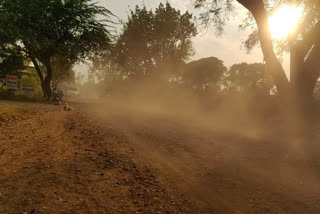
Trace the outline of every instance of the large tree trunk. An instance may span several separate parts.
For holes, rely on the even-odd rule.
[[[289,81],[286,76],[285,72],[281,64],[274,53],[272,40],[268,20],[268,16],[264,4],[263,0],[239,0],[237,1],[250,11],[254,18],[258,27],[259,33],[259,38],[262,50],[266,64],[267,68],[267,72],[269,72],[273,79],[279,92],[279,94],[285,98],[288,98],[290,91],[290,85]]]
[[[320,46],[319,44],[315,44],[312,49],[311,53],[308,56],[303,65],[303,67],[307,76],[307,78],[309,82],[309,91],[313,91],[311,92],[313,93],[315,86],[319,78],[320,74],[320,62],[319,58],[320,54]]]
[[[294,45],[292,45],[290,52],[290,81],[292,89],[292,97],[293,105],[296,110],[297,116],[300,120],[300,125],[303,121],[305,122],[310,121],[313,111],[312,109],[314,104],[313,95],[313,90],[315,85],[311,84],[312,80],[304,65],[304,61],[305,55],[303,49],[303,41],[296,41]]]
[[[292,89],[292,93],[294,97],[294,99],[297,103],[300,111],[307,113],[312,110],[312,107],[314,103],[313,93],[317,78],[313,76],[313,71],[317,69],[313,67],[312,72],[308,67],[308,60],[306,64],[304,61],[305,57],[304,45],[304,41],[299,40],[291,47],[290,54],[290,81]]]
[[[38,63],[34,57],[30,57],[30,58],[32,62],[39,77],[41,84],[41,86],[43,94],[44,97],[48,97],[48,95],[45,87],[45,83],[43,75],[41,71]]]
[[[52,92],[51,84],[52,80],[52,67],[49,59],[45,64],[47,72],[47,75],[44,80],[44,85],[46,92],[49,98],[51,96]]]
[[[268,21],[268,17],[263,0],[236,0],[251,12],[255,20],[259,30],[259,37],[263,54],[267,65],[267,69],[272,76],[280,95],[299,97],[303,97],[310,102],[313,100],[313,91],[320,74],[320,61],[318,58],[320,54],[320,48],[318,44],[314,46],[306,61],[304,61],[308,50],[308,46],[313,44],[320,34],[320,22],[317,23],[312,31],[307,36],[305,41],[300,42],[296,41],[295,47],[292,51],[291,67],[294,67],[291,73],[290,83],[286,77],[285,72],[279,61],[276,57],[273,48],[272,40]]]
[[[310,96],[311,87],[309,83],[309,78],[305,75],[301,79],[301,68],[297,68],[297,79],[296,83],[292,85],[289,81],[281,64],[277,58],[274,52],[272,39],[269,25],[267,12],[265,8],[263,0],[236,0],[241,4],[249,10],[252,14],[255,20],[258,27],[259,33],[259,38],[267,69],[274,81],[281,97],[281,105],[282,115],[287,122],[288,132],[289,135],[304,135],[305,129],[309,124],[305,119],[305,110],[301,111],[302,110],[301,106],[305,105],[305,101],[299,99],[302,97],[306,98]]]
[[[314,118],[312,116],[316,109],[314,97],[314,89],[318,80],[320,73],[320,62],[319,58],[320,54],[320,48],[318,44],[315,44],[311,51],[308,55],[302,54],[306,52],[302,49],[298,49],[302,55],[299,56],[300,58],[298,62],[296,73],[296,78],[292,80],[294,85],[295,91],[295,95],[297,96],[297,100],[300,105],[300,110],[310,119]],[[299,46],[303,48],[304,42],[305,41],[301,41],[302,45]]]

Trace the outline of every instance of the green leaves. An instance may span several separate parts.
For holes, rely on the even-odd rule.
[[[21,53],[21,52],[18,51],[13,47],[12,46],[0,45],[0,78],[4,78],[6,75],[16,71],[24,68],[24,59]]]
[[[0,0],[0,10],[6,21],[1,21],[1,26],[7,26],[12,33],[11,37],[17,42],[21,42],[25,52],[37,58],[41,61],[47,60],[55,55],[62,55],[75,61],[85,58],[91,54],[110,47],[111,40],[109,31],[106,27],[109,22],[100,20],[96,17],[104,17],[107,21],[112,14],[108,10],[93,3],[89,0],[66,0],[62,1],[42,0],[18,0],[14,1]]]
[[[266,69],[265,64],[259,63],[247,64],[249,63],[242,63],[240,64],[234,64],[226,74],[224,78],[225,91],[229,91],[248,92],[255,93],[259,91],[263,91],[269,94],[270,90],[274,85],[272,80],[270,76],[265,73]]]
[[[13,45],[36,63],[41,62],[46,68],[44,72],[37,66],[35,67],[41,81],[45,80],[45,86],[43,88],[44,95],[51,95],[50,83],[53,77],[62,77],[67,76],[70,72],[70,68],[75,62],[85,60],[100,52],[110,49],[111,45],[111,36],[109,32],[110,17],[112,13],[104,7],[101,7],[89,0],[0,0],[0,12],[2,17],[0,20],[0,29],[6,29],[6,31],[0,31],[0,42]],[[58,58],[58,62],[66,62],[66,66],[54,66]]]
[[[213,83],[216,84],[227,70],[227,69],[224,65],[223,61],[215,57],[210,57],[208,58],[204,58],[190,63],[185,66],[185,70],[183,74],[183,80],[184,80],[195,86],[200,86],[205,88],[209,83]]]
[[[192,52],[192,48],[190,39],[197,34],[196,28],[192,21],[192,15],[187,12],[183,14],[179,11],[171,7],[169,3],[165,5],[161,4],[154,11],[148,10],[145,7],[141,8],[137,6],[135,11],[131,11],[128,21],[124,24],[123,31],[119,37],[114,50],[116,60],[126,71],[131,76],[141,76],[150,75],[157,71],[169,70],[177,64],[179,64],[190,56]]]
[[[216,31],[217,36],[221,36],[223,32],[223,28],[225,24],[228,19],[229,14],[234,8],[234,0],[194,0],[194,7],[200,10],[201,10],[200,16],[199,18],[204,26],[207,28],[211,25],[213,25]]]

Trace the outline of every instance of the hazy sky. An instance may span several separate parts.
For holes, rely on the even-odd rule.
[[[247,54],[241,44],[246,39],[248,32],[239,31],[238,27],[245,15],[246,11],[241,5],[236,5],[236,10],[233,16],[225,26],[225,32],[221,38],[216,37],[213,27],[210,27],[205,33],[202,29],[196,38],[193,39],[193,43],[195,54],[190,60],[213,56],[223,59],[227,68],[236,63],[246,62],[250,63],[255,62],[262,62],[263,60],[261,50],[257,48],[250,53],[252,54]],[[130,9],[134,9],[135,5],[146,5],[147,8],[154,8],[158,6],[160,2],[166,3],[166,0],[99,0],[99,3],[110,10],[121,19],[125,21],[128,16]],[[184,12],[187,10],[197,16],[198,11],[192,7],[192,0],[167,0],[174,7]],[[285,56],[283,64],[286,71],[289,71],[288,59],[287,61],[288,56]]]

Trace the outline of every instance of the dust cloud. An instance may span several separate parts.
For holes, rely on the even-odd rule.
[[[124,81],[108,90],[98,85],[82,89],[79,98],[74,100],[77,102],[90,104],[88,108],[93,108],[97,113],[100,112],[106,113],[114,111],[123,112],[129,114],[142,114],[151,117],[161,117],[165,119],[176,120],[185,123],[193,124],[206,129],[249,136],[253,137],[263,130],[268,122],[284,123],[284,119],[281,115],[279,105],[279,98],[276,96],[268,96],[260,97],[244,94],[230,94],[226,95],[213,91],[198,94],[192,89],[182,86],[169,83],[165,84],[152,81],[129,81]]]
[[[320,189],[317,181],[320,175],[318,172],[320,164],[317,157],[319,149],[315,137],[308,134],[295,133],[296,124],[292,124],[292,120],[288,120],[290,107],[283,107],[281,100],[276,96],[256,96],[240,94],[232,94],[224,95],[214,92],[198,94],[187,88],[166,84],[160,84],[153,81],[124,81],[121,85],[102,91],[97,87],[91,91],[86,91],[87,96],[92,93],[92,97],[80,97],[75,104],[102,125],[120,131],[134,151],[136,160],[148,164],[158,172],[158,176],[167,184],[173,186],[191,197],[202,211],[227,210],[233,213],[235,208],[245,212],[249,210],[261,213],[262,206],[270,207],[277,213],[287,212],[287,206],[294,206],[296,199],[310,206],[312,214],[316,208],[314,199],[319,198]],[[264,205],[252,209],[257,202]],[[278,198],[286,198],[285,202]],[[307,199],[300,196],[307,195]],[[108,96],[96,95],[103,94]]]

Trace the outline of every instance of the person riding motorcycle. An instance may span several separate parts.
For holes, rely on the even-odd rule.
[[[49,103],[56,102],[61,102],[62,99],[64,94],[62,90],[58,89],[57,86],[55,86],[52,91],[51,96],[49,98]]]

